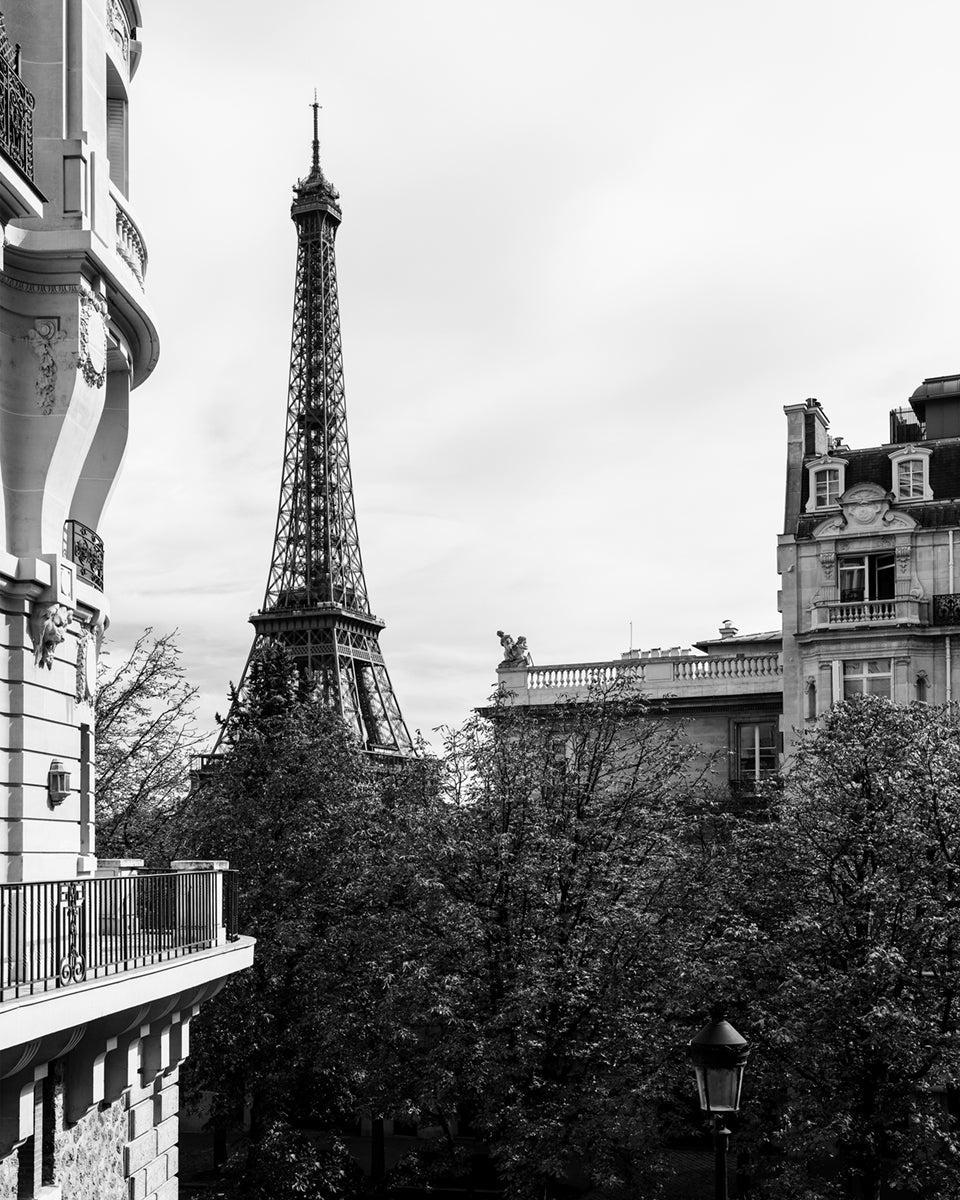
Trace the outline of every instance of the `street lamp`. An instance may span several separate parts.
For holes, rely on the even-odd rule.
[[[715,1006],[711,1014],[711,1019],[689,1043],[687,1050],[695,1070],[701,1110],[707,1115],[713,1117],[716,1161],[716,1200],[728,1200],[726,1159],[730,1132],[724,1123],[728,1115],[738,1113],[744,1070],[749,1053],[748,1043],[724,1018],[722,1006]]]

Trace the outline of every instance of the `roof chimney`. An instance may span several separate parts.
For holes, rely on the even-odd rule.
[[[735,636],[738,632],[738,630],[729,619],[725,619],[719,629],[721,639],[728,639]]]

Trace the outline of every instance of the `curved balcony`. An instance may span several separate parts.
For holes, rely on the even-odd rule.
[[[51,991],[205,951],[237,940],[237,873],[229,870],[171,870],[167,871],[59,881],[0,885],[0,1002]]]
[[[36,103],[34,95],[26,86],[20,77],[20,46],[12,47],[6,34],[2,13],[0,13],[0,151],[30,182],[34,183],[34,144],[33,115]]]
[[[144,285],[148,261],[148,256],[144,240],[137,225],[117,190],[111,186],[110,192],[115,208],[116,240],[116,250],[119,256],[130,268],[142,289]]]
[[[63,542],[63,555],[75,563],[79,578],[89,583],[102,592],[104,585],[104,543],[97,533],[76,520],[68,520],[64,523]]]

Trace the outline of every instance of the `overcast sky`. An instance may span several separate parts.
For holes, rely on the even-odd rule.
[[[950,3],[592,0],[276,0],[144,0],[143,59],[132,92],[132,207],[149,246],[148,290],[162,338],[160,366],[134,396],[126,467],[104,523],[115,656],[144,625],[179,630],[187,675],[202,688],[201,718],[208,725],[245,662],[270,560],[280,482],[295,259],[290,187],[309,168],[313,86],[320,92],[322,165],[343,198],[337,252],[352,464],[361,544],[372,609],[388,622],[380,643],[410,729],[457,721],[490,693],[500,652],[496,629],[525,634],[537,664],[607,660],[634,646],[690,645],[730,618],[744,632],[778,627],[775,542],[782,525],[786,405],[816,395],[849,445],[885,442],[888,414],[927,376],[960,371],[960,272],[955,62],[960,6]]]

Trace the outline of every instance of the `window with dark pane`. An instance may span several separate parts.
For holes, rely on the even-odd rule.
[[[880,553],[855,556],[842,556],[838,561],[840,600],[846,602],[893,599],[896,591],[895,558],[893,553]]]
[[[737,738],[737,778],[742,782],[755,782],[776,772],[778,768],[779,746],[779,739],[777,722],[773,721],[739,723],[736,730]]]

